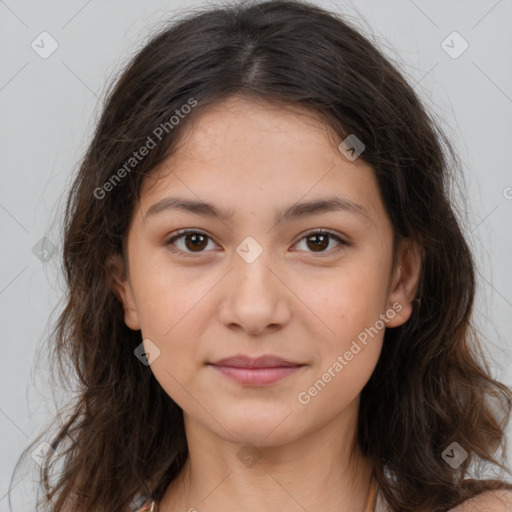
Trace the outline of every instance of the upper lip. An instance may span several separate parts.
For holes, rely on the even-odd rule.
[[[256,358],[240,354],[232,357],[224,358],[210,364],[221,366],[226,366],[244,368],[259,368],[280,367],[303,366],[299,363],[287,360],[277,356],[269,355],[264,355]]]

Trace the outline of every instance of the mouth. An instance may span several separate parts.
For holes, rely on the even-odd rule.
[[[263,386],[275,383],[295,373],[306,365],[275,356],[263,356],[256,358],[243,355],[236,356],[219,360],[214,363],[207,363],[214,369],[230,379],[242,384],[252,386]]]

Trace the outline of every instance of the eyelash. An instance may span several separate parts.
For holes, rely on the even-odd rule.
[[[315,256],[307,256],[312,258],[321,257],[326,254],[329,255],[336,254],[345,247],[351,246],[351,244],[342,239],[340,236],[328,229],[316,229],[305,233],[299,240],[297,244],[303,240],[313,235],[326,235],[340,243],[335,248],[328,251],[323,251],[316,253],[311,251],[307,251]],[[201,251],[194,253],[189,252],[174,248],[172,248],[172,243],[188,234],[197,234],[202,235],[213,241],[211,237],[202,231],[195,229],[185,229],[179,231],[164,243],[171,251],[179,256],[186,257],[191,257],[193,258],[198,256],[207,251]]]

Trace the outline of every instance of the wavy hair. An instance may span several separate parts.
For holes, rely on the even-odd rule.
[[[63,218],[63,271],[66,281],[66,301],[49,339],[54,371],[76,379],[76,393],[54,435],[39,481],[45,496],[37,503],[56,512],[125,512],[149,499],[158,501],[183,466],[188,453],[181,409],[164,391],[149,369],[133,355],[142,340],[141,331],[132,331],[124,324],[122,304],[112,289],[110,258],[115,253],[125,256],[124,243],[143,180],[174,151],[180,134],[206,107],[236,94],[275,105],[300,107],[320,116],[339,142],[353,133],[367,146],[360,157],[373,168],[396,239],[408,237],[419,243],[423,252],[420,280],[411,317],[404,325],[386,331],[381,355],[373,374],[362,391],[357,436],[363,452],[375,462],[375,472],[387,502],[394,511],[444,511],[487,489],[512,488],[501,475],[492,479],[468,478],[471,464],[485,463],[504,471],[505,430],[512,407],[512,391],[492,377],[472,317],[475,289],[475,264],[449,191],[459,161],[453,147],[399,70],[368,37],[341,16],[308,2],[278,0],[259,2],[241,2],[197,8],[174,20],[150,39],[121,72],[108,91],[96,129],[70,189]],[[443,460],[442,452],[454,441],[465,449],[469,457],[455,470]],[[149,137],[157,144],[133,166],[125,167],[135,152],[148,143]],[[181,117],[171,128],[171,116]]]

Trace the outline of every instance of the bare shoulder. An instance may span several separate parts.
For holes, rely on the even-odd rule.
[[[449,512],[512,512],[512,491],[508,490],[501,490],[497,491],[486,491],[462,503]]]

